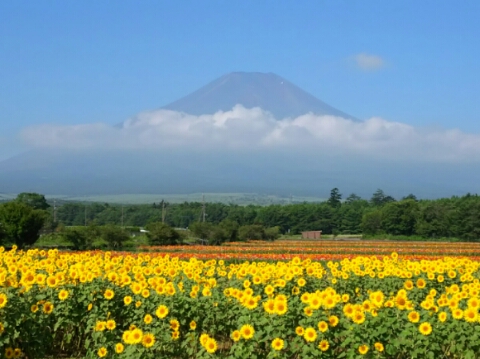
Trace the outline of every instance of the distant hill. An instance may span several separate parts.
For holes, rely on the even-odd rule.
[[[311,197],[288,197],[273,195],[250,193],[190,193],[188,194],[137,194],[115,195],[79,196],[71,196],[55,195],[46,197],[51,202],[54,198],[59,202],[91,202],[117,204],[144,204],[159,203],[163,200],[169,203],[200,202],[204,199],[206,203],[219,203],[241,205],[248,205],[252,204],[257,205],[285,204],[309,202],[321,202],[326,200],[325,198]],[[0,202],[13,199],[16,195],[0,194]]]

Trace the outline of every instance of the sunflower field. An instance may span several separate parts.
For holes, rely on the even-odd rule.
[[[465,256],[438,256],[433,259],[414,259],[397,251],[379,255],[357,254],[335,260],[316,260],[300,255],[284,260],[236,260],[212,259],[184,258],[158,250],[138,253],[104,252],[66,252],[34,249],[25,251],[0,247],[0,358],[57,358],[61,357],[104,358],[369,358],[480,358],[480,300],[479,261]]]

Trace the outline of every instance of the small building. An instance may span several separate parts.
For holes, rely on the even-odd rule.
[[[302,239],[321,239],[321,237],[322,231],[304,231],[306,232],[302,232]]]

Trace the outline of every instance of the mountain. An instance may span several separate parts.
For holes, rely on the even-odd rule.
[[[0,162],[0,193],[39,192],[44,194],[77,196],[90,195],[149,194],[222,193],[252,193],[303,196],[328,197],[331,188],[338,187],[346,197],[351,192],[368,198],[377,188],[382,188],[386,193],[397,197],[411,193],[424,197],[459,195],[476,191],[480,182],[480,172],[470,165],[452,166],[411,164],[389,161],[380,162],[352,154],[331,153],[327,150],[319,151],[299,143],[297,151],[279,148],[269,152],[255,149],[238,151],[221,149],[207,150],[186,146],[157,150],[95,150],[37,149]],[[328,105],[277,75],[257,73],[236,73],[223,76],[189,95],[162,108],[198,115],[230,110],[239,103],[246,107],[259,107],[270,112],[278,119],[310,113],[354,118]]]
[[[320,115],[331,115],[355,120],[355,118],[323,102],[282,77],[272,73],[248,72],[233,72],[220,77],[194,92],[163,107],[163,108],[195,115],[212,114],[220,110],[225,111],[231,110],[235,105],[240,104],[247,108],[259,107],[272,113],[278,119],[289,117],[293,118],[310,112]]]

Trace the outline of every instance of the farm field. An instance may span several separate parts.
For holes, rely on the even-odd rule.
[[[182,246],[144,246],[140,247],[143,251],[170,253],[180,258],[214,259],[235,260],[290,260],[296,257],[318,261],[339,260],[347,258],[353,258],[359,255],[373,255],[380,259],[395,252],[402,258],[415,260],[428,259],[440,259],[446,256],[467,256],[474,260],[480,260],[480,243],[466,242],[457,243],[439,242],[412,242],[398,241],[318,240],[280,240],[273,242],[258,241],[226,243],[221,246],[186,245]]]
[[[61,357],[112,358],[405,358],[480,358],[480,318],[479,245],[472,243],[341,241],[294,241],[231,243],[222,247],[196,246],[147,247],[139,253],[92,251],[86,252],[63,252],[56,250],[0,250],[0,357],[55,358]]]

